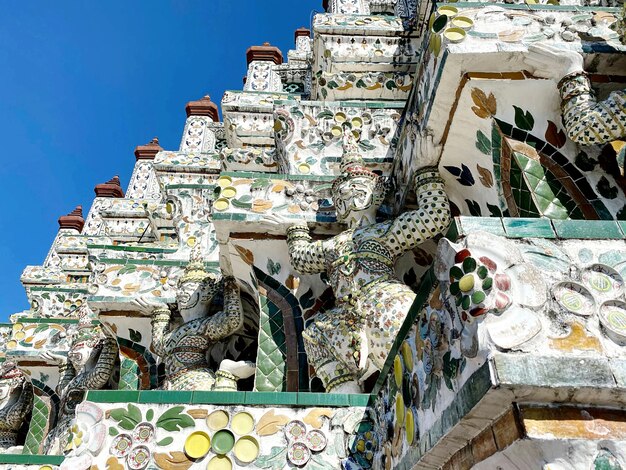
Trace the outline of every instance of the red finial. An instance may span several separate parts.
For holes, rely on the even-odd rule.
[[[114,176],[112,179],[105,183],[100,184],[95,186],[94,190],[96,194],[96,197],[115,198],[124,198],[124,192],[120,185],[120,181],[118,176]]]
[[[278,65],[283,64],[283,57],[282,53],[278,47],[271,46],[269,42],[265,42],[262,46],[252,46],[247,50],[246,55],[248,65],[253,61],[271,61]]]
[[[219,117],[218,108],[216,104],[212,102],[209,95],[205,95],[204,97],[198,100],[188,102],[185,108],[188,117],[193,115],[194,116],[207,116],[211,118],[214,122],[219,122]]]
[[[134,153],[136,157],[136,160],[144,159],[145,160],[151,160],[155,157],[158,152],[164,150],[160,147],[158,137],[154,137],[148,144],[142,145],[136,147]]]
[[[73,211],[66,215],[59,217],[58,221],[60,229],[74,229],[81,233],[84,225],[84,220],[82,212],[82,206],[78,205]]]

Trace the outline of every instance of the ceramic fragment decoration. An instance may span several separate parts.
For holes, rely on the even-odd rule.
[[[604,303],[600,306],[599,313],[600,321],[606,332],[609,337],[620,344],[626,343],[626,303],[618,300],[611,300]]]
[[[190,434],[187,438],[185,442],[184,448],[185,452],[190,458],[194,459],[198,459],[204,457],[208,452],[211,447],[211,441],[208,434],[201,431],[197,431]]]
[[[286,437],[289,441],[296,440],[300,440],[305,438],[306,432],[306,425],[302,421],[294,420],[288,423],[284,428],[284,432]]]
[[[301,442],[294,442],[289,445],[288,449],[287,454],[289,461],[295,465],[300,466],[304,465],[310,460],[311,456],[311,452],[305,443]]]
[[[151,455],[150,450],[145,446],[141,445],[133,448],[127,457],[127,463],[128,467],[132,470],[140,470],[146,467],[150,461]]]
[[[235,439],[233,433],[226,429],[222,429],[214,434],[212,438],[211,445],[211,449],[217,454],[223,455],[229,452],[233,447],[235,443]]]
[[[246,464],[253,462],[257,458],[259,454],[259,443],[254,437],[250,436],[245,436],[238,439],[235,445],[234,450],[234,454],[237,460]]]
[[[125,434],[118,434],[113,440],[109,450],[111,454],[117,457],[124,457],[129,454],[132,444],[132,436]]]
[[[207,418],[207,424],[210,429],[216,431],[226,427],[229,422],[229,415],[227,411],[222,410],[218,410],[211,413]]]
[[[327,440],[323,432],[315,429],[308,432],[306,436],[306,442],[309,448],[313,451],[318,452],[323,450],[326,446]]]
[[[569,281],[559,283],[553,287],[553,294],[558,304],[566,310],[572,313],[583,316],[588,316],[593,314],[595,310],[595,300],[587,288],[580,284]]]
[[[240,436],[250,433],[254,428],[254,419],[249,413],[245,412],[241,412],[234,415],[232,420],[231,427],[232,431],[236,434]]]
[[[153,439],[155,432],[154,426],[149,423],[145,422],[143,423],[139,423],[135,428],[132,435],[134,443],[140,443],[144,444],[148,443]]]
[[[621,276],[613,269],[607,266],[599,264],[596,264],[584,270],[581,274],[582,283],[592,291],[595,296],[602,298],[610,297],[615,298],[620,296],[624,290],[624,282]]]
[[[541,323],[534,312],[526,308],[514,306],[506,311],[498,317],[492,317],[486,323],[489,335],[494,343],[500,348],[505,350],[514,348],[523,344],[531,339],[541,331]]]
[[[232,470],[233,467],[232,462],[227,456],[221,455],[217,455],[211,459],[207,465],[207,470]]]

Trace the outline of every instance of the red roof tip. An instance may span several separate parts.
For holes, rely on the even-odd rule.
[[[303,27],[296,29],[294,35],[295,36],[294,40],[297,41],[298,37],[309,37],[309,39],[311,35],[311,31],[307,28]]]
[[[269,42],[265,42],[260,46],[252,46],[247,50],[246,55],[247,62],[248,66],[252,61],[271,61],[278,65],[283,64],[283,56],[281,50],[275,46],[271,46]]]
[[[60,229],[74,229],[81,233],[84,225],[84,220],[82,212],[82,206],[78,205],[75,209],[68,214],[60,217],[58,221]]]
[[[207,116],[211,118],[214,122],[219,122],[219,115],[218,108],[216,104],[212,102],[210,97],[208,94],[198,100],[188,102],[185,108],[187,117],[194,116]]]
[[[121,187],[119,177],[116,175],[110,180],[105,183],[100,184],[95,186],[94,190],[96,194],[96,197],[115,198],[124,198],[124,192]]]
[[[160,147],[158,137],[154,137],[148,144],[142,145],[136,147],[134,153],[137,161],[141,159],[147,160],[153,160],[157,153],[164,150]]]

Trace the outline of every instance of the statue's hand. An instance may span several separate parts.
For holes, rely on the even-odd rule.
[[[150,316],[155,310],[167,308],[167,304],[161,300],[158,299],[152,296],[144,296],[136,298],[132,301],[132,305],[136,307],[138,311]]]
[[[68,359],[67,354],[62,353],[57,351],[50,350],[46,350],[40,353],[40,357],[46,361],[52,362],[57,365],[63,365],[67,363]]]
[[[566,75],[577,72],[583,71],[583,57],[577,52],[560,48],[552,45],[542,44],[533,44],[528,47],[528,53],[524,58],[525,64],[529,66],[531,72],[538,77],[558,81]]]
[[[430,129],[426,129],[421,134],[419,141],[416,169],[418,170],[425,167],[432,166],[437,166],[441,153],[441,146],[434,143],[432,132]]]

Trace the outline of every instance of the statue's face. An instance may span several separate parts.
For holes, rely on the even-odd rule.
[[[0,400],[3,400],[7,398],[13,389],[25,380],[24,374],[21,370],[17,368],[16,364],[12,362],[5,362],[0,369]]]
[[[188,281],[181,284],[178,289],[177,294],[177,300],[179,311],[186,311],[193,310],[199,307],[207,307],[212,299],[212,295],[209,296],[210,284],[192,281]]]
[[[83,369],[87,363],[98,341],[84,340],[82,341],[78,341],[72,344],[70,351],[68,353],[68,358],[72,364],[74,368],[78,371]]]
[[[336,210],[337,219],[341,221],[345,221],[351,216],[358,218],[359,214],[376,209],[374,202],[375,187],[376,183],[373,179],[366,177],[353,177],[346,180],[336,187],[333,195],[333,199]]]

